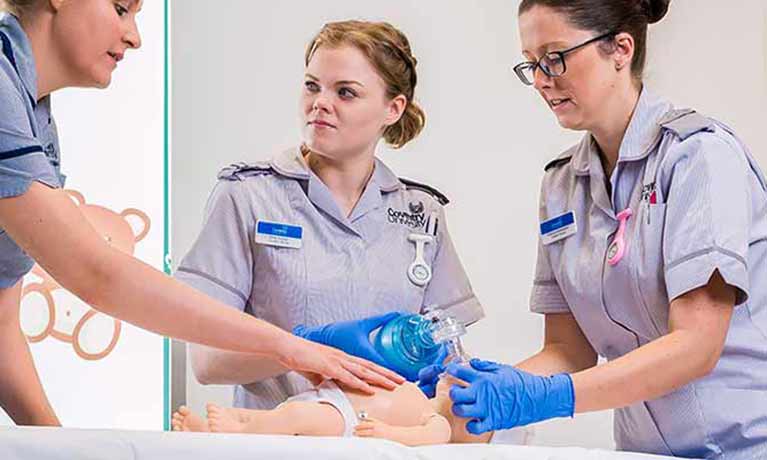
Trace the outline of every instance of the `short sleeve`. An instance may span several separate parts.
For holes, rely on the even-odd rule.
[[[423,306],[427,308],[434,306],[446,310],[460,322],[467,325],[475,322],[484,317],[484,311],[474,292],[457,253],[447,228],[444,210],[440,205],[439,210],[439,222],[437,230],[437,248],[432,265],[433,276],[426,288]]]
[[[59,187],[59,179],[54,168],[45,155],[40,141],[34,136],[31,123],[24,98],[25,96],[16,85],[9,72],[14,72],[7,60],[0,58],[0,105],[2,112],[0,119],[0,198],[7,198],[22,195],[27,191],[33,181],[37,181],[51,187]]]
[[[666,190],[666,216],[663,239],[663,251],[665,278],[669,299],[672,300],[694,289],[707,285],[714,272],[718,270],[725,282],[737,290],[736,305],[746,301],[749,293],[749,281],[747,257],[751,224],[751,193],[752,173],[746,155],[733,139],[726,137],[723,132],[697,134],[669,148],[667,172],[664,183]]]
[[[530,311],[535,313],[546,314],[567,313],[571,312],[569,306],[561,290],[551,267],[548,251],[539,237],[538,240],[537,255],[533,285],[530,298]],[[542,189],[539,216],[540,221],[546,220],[545,209],[545,196]]]
[[[242,193],[243,189],[242,182],[221,180],[215,186],[208,201],[203,225],[198,237],[191,249],[181,261],[175,274],[175,278],[224,303],[242,310],[246,307],[252,287],[253,259],[251,239],[254,219],[247,197]]]

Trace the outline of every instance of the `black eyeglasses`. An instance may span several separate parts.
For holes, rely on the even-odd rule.
[[[554,51],[546,53],[542,58],[537,61],[529,61],[518,64],[512,68],[523,84],[530,86],[534,84],[535,74],[536,69],[540,68],[548,77],[558,77],[564,74],[567,69],[565,59],[566,55],[593,43],[615,35],[615,32],[609,32],[590,39],[582,43],[567,49],[560,51]]]

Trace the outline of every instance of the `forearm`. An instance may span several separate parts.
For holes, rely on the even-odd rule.
[[[193,370],[198,381],[203,385],[214,384],[225,385],[242,384],[242,385],[261,381],[281,375],[289,371],[288,369],[273,359],[246,353],[231,352],[201,345],[190,344],[189,348]]]
[[[0,405],[17,425],[47,425],[56,426],[60,424],[44,392],[27,342],[20,327],[19,320],[19,301],[20,283],[9,289],[0,289]]]
[[[551,344],[544,347],[540,352],[514,366],[520,369],[536,375],[547,376],[559,373],[573,373],[578,372],[593,366],[596,364],[596,355],[584,357],[580,356],[565,344]]]
[[[19,245],[64,287],[97,309],[112,316],[160,334],[230,350],[264,354],[271,354],[288,340],[293,340],[292,336],[265,322],[250,318],[174,280],[140,261],[113,248],[95,231],[65,192],[34,183],[23,196],[0,200],[0,224]],[[242,337],[251,337],[245,342]]]
[[[718,357],[716,346],[704,339],[699,334],[684,330],[679,330],[662,337],[610,362],[572,375],[577,413],[624,407],[641,401],[652,400],[667,394],[708,373],[713,367]]]
[[[273,325],[235,310],[167,276],[136,259],[112,249],[110,254],[104,258],[97,276],[99,283],[90,282],[86,287],[78,280],[72,280],[73,292],[81,296],[93,306],[103,312],[162,335],[174,337],[191,342],[204,344],[218,348],[241,351],[264,356],[275,356],[278,346],[286,340],[293,340],[293,336]],[[249,341],[242,341],[241,337],[250,337]]]

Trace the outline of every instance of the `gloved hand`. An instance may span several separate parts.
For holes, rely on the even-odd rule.
[[[450,396],[453,402],[453,413],[460,417],[472,419],[466,425],[469,432],[475,435],[494,430],[508,429],[533,423],[556,417],[573,417],[575,405],[575,398],[572,380],[569,374],[559,374],[548,377],[536,376],[507,365],[502,365],[493,362],[471,359],[471,368],[452,364],[447,366],[447,373],[468,383],[468,387],[453,386],[450,391]]]
[[[421,368],[418,373],[418,385],[422,392],[430,399],[435,396],[436,388],[439,379],[439,375],[443,373],[445,370],[444,362],[448,355],[447,347],[443,344],[438,355],[435,359],[433,364]]]
[[[293,334],[308,340],[337,348],[349,354],[363,358],[385,367],[386,363],[382,356],[376,351],[369,338],[371,331],[386,324],[402,315],[399,311],[362,319],[338,322],[315,327],[307,327],[303,325],[298,325],[293,328]]]

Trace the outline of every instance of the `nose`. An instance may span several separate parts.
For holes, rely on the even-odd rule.
[[[315,97],[312,106],[312,111],[318,111],[329,112],[331,104],[329,100],[326,96],[324,91],[320,91]]]
[[[538,65],[534,70],[533,73],[534,78],[533,85],[536,90],[540,91],[551,87],[553,79],[546,74]]]
[[[136,49],[140,48],[142,43],[141,38],[136,21],[135,22],[135,17],[134,15],[128,24],[128,28],[125,33],[123,40],[130,48]]]

